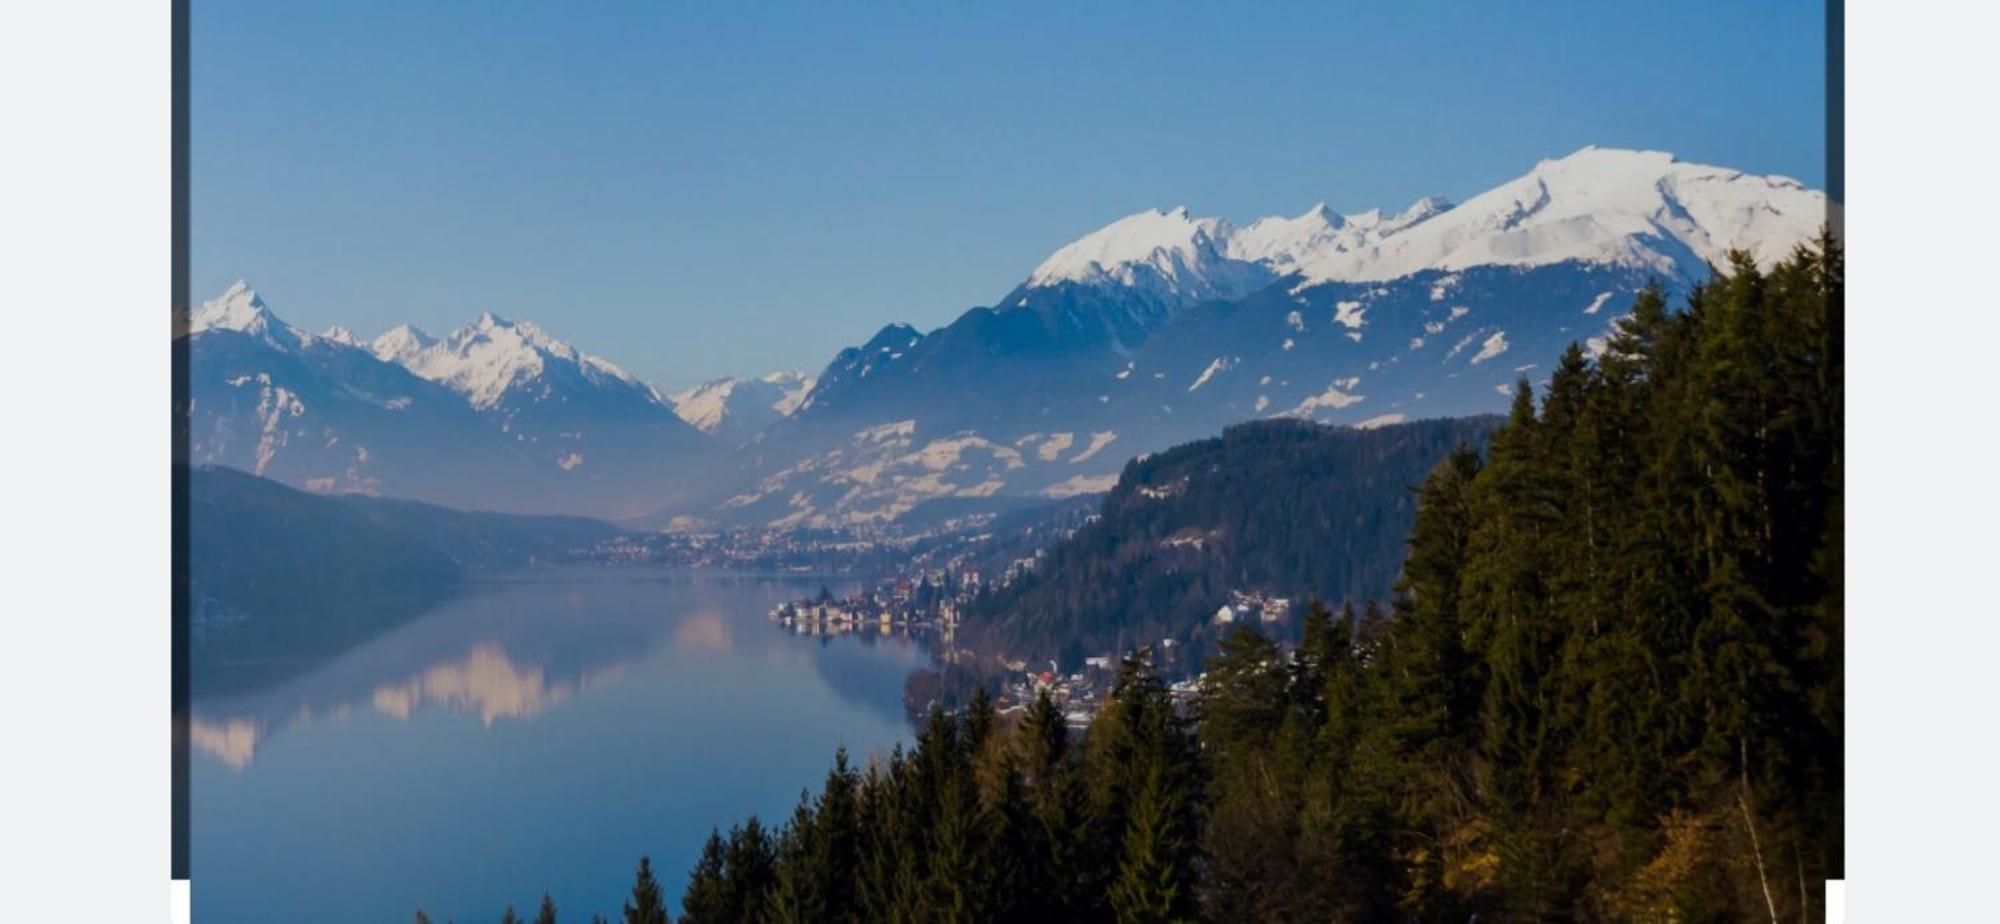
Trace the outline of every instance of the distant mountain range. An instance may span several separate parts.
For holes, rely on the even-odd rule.
[[[1517,379],[1540,380],[1567,343],[1596,347],[1639,290],[1654,282],[1678,296],[1738,249],[1767,265],[1814,235],[1826,220],[1827,197],[1792,180],[1679,162],[1667,153],[1585,148],[1457,204],[1430,196],[1401,211],[1339,214],[1324,206],[1240,225],[1178,209],[1135,213],[1059,248],[1007,296],[931,332],[889,324],[862,345],[841,350],[817,376],[794,373],[713,382],[666,397],[603,360],[580,353],[531,324],[487,316],[441,340],[404,326],[366,344],[338,329],[314,336],[287,327],[241,285],[201,308],[193,322],[195,461],[224,462],[317,490],[383,491],[466,506],[777,526],[832,526],[887,521],[936,498],[1059,497],[1110,490],[1126,460],[1257,418],[1286,417],[1358,426],[1501,411]]]
[[[234,467],[319,492],[392,494],[466,507],[626,518],[696,501],[720,454],[711,439],[681,419],[661,394],[611,364],[554,338],[535,325],[486,314],[441,339],[404,324],[367,343],[338,327],[314,336],[284,323],[241,281],[194,311],[189,321],[191,462]]]

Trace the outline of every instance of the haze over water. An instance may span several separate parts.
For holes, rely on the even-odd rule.
[[[527,915],[546,889],[567,921],[617,913],[640,854],[649,854],[669,894],[676,897],[710,827],[736,824],[753,812],[774,826],[788,818],[803,785],[818,785],[837,746],[845,743],[857,764],[911,738],[900,698],[905,676],[925,658],[920,644],[903,637],[859,636],[828,639],[790,634],[766,619],[772,606],[818,590],[819,579],[594,568],[485,580],[432,612],[306,672],[255,692],[195,699],[191,782],[194,903],[202,921],[403,921],[419,906],[438,921],[497,919],[508,902]]]

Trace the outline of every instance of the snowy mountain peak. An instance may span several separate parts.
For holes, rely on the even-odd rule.
[[[1226,255],[1235,260],[1263,265],[1278,276],[1290,273],[1300,256],[1323,246],[1338,246],[1343,236],[1353,238],[1354,232],[1346,230],[1357,218],[1338,214],[1322,202],[1296,218],[1272,217],[1259,219],[1235,232],[1228,240]]]
[[[1748,248],[1762,264],[1782,258],[1794,245],[1811,237],[1826,219],[1826,197],[1784,177],[1758,177],[1723,168],[1680,162],[1667,152],[1591,147],[1560,158],[1541,161],[1528,173],[1454,206],[1425,200],[1396,220],[1387,222],[1366,248],[1315,253],[1298,261],[1308,281],[1385,281],[1429,269],[1453,270],[1482,265],[1539,266],[1571,261],[1631,266],[1686,279],[1704,275],[1706,263],[1720,263],[1731,248]]]
[[[1440,196],[1426,196],[1419,199],[1408,208],[1389,219],[1391,224],[1399,229],[1414,225],[1451,209],[1455,206],[1450,200]]]
[[[364,346],[363,341],[351,330],[341,325],[334,325],[322,332],[319,336],[327,340],[349,346]]]
[[[782,416],[789,416],[802,406],[817,382],[817,377],[800,370],[795,370],[768,374],[760,380],[764,383],[778,387],[783,390],[783,396],[772,405],[773,409]]]
[[[471,323],[439,340],[406,323],[383,334],[370,345],[377,358],[397,363],[421,377],[439,383],[465,396],[475,408],[492,409],[515,389],[540,379],[552,368],[559,368],[590,384],[609,384],[643,393],[649,401],[660,403],[652,389],[610,362],[582,352],[530,322],[510,320],[486,310]]]
[[[276,316],[257,293],[245,281],[237,280],[216,298],[205,302],[189,315],[188,335],[214,330],[235,331],[259,340],[274,348],[284,351],[295,351],[315,338],[291,326]]]
[[[1262,271],[1229,258],[1223,251],[1234,229],[1222,219],[1192,217],[1185,205],[1166,211],[1155,208],[1129,215],[1060,248],[1033,271],[1024,287],[1032,289],[1068,283],[1088,286],[1126,288],[1145,299],[1172,307],[1205,299],[1241,296],[1266,280]]]
[[[1454,270],[1483,265],[1538,266],[1572,261],[1627,266],[1691,281],[1706,274],[1706,265],[1722,263],[1730,249],[1748,249],[1761,265],[1776,261],[1816,232],[1826,217],[1827,197],[1787,177],[1750,175],[1735,170],[1682,162],[1667,152],[1588,146],[1562,157],[1542,160],[1527,173],[1458,204],[1434,195],[1392,215],[1378,208],[1341,216],[1322,203],[1295,217],[1265,217],[1238,228],[1219,218],[1192,218],[1185,208],[1148,210],[1119,220],[1058,250],[1029,276],[1028,288],[1066,282],[1103,287],[1125,287],[1179,306],[1204,298],[1237,296],[1279,277],[1300,273],[1306,283],[1386,281],[1427,270]]]
[[[740,439],[783,417],[788,417],[800,407],[816,382],[814,377],[801,371],[778,371],[753,379],[730,377],[713,380],[671,395],[668,399],[677,415],[699,430],[728,439]]]
[[[261,298],[245,281],[238,279],[216,298],[206,301],[190,317],[190,332],[219,329],[256,332],[251,328],[269,324],[272,316]]]
[[[382,334],[368,345],[371,352],[379,359],[408,367],[415,356],[437,343],[437,339],[421,329],[409,324],[401,324]]]
[[[1129,268],[1139,264],[1175,278],[1202,264],[1213,261],[1218,257],[1216,239],[1226,235],[1226,225],[1218,219],[1193,219],[1184,205],[1167,211],[1154,208],[1126,216],[1057,250],[1030,275],[1030,286],[1049,285],[1064,281],[1092,282],[1129,273]]]

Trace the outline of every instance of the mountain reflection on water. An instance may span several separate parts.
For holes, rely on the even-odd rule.
[[[577,569],[485,579],[431,612],[314,665],[247,684],[210,676],[192,703],[194,861],[203,920],[398,920],[421,904],[436,920],[494,918],[507,903],[529,906],[548,888],[568,917],[612,912],[638,855],[649,852],[662,870],[685,869],[711,826],[727,826],[750,814],[781,820],[804,786],[823,776],[835,747],[845,745],[860,760],[910,739],[902,697],[904,679],[927,660],[921,641],[900,635],[803,636],[774,627],[766,616],[777,603],[817,590],[821,579],[617,569]]]
[[[736,654],[739,634],[754,633],[755,656],[775,663],[797,653],[840,697],[891,720],[901,720],[900,682],[885,684],[879,658],[866,656],[866,648],[881,644],[917,652],[917,642],[905,632],[860,632],[837,636],[790,636],[707,601],[682,611],[667,603],[605,606],[607,599],[625,603],[648,587],[670,591],[674,604],[716,588],[781,587],[795,591],[801,579],[724,574],[568,569],[491,578],[409,624],[286,680],[251,693],[196,696],[189,736],[196,748],[235,768],[249,765],[260,739],[288,726],[344,717],[363,707],[400,720],[424,709],[441,707],[476,717],[489,728],[498,720],[527,720],[624,674],[630,665],[664,649],[687,656]]]

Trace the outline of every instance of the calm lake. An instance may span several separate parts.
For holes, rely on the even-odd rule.
[[[776,825],[788,818],[803,786],[818,788],[837,746],[845,743],[857,762],[911,738],[901,702],[902,681],[926,659],[920,642],[863,634],[829,639],[791,634],[766,618],[777,603],[817,591],[820,579],[594,568],[485,579],[417,620],[257,692],[195,698],[190,782],[193,898],[197,920],[228,922],[408,922],[420,906],[437,922],[497,921],[508,902],[529,918],[544,889],[554,897],[563,921],[587,922],[594,912],[616,921],[639,855],[649,853],[669,895],[675,899],[710,827],[734,824],[753,813]]]

